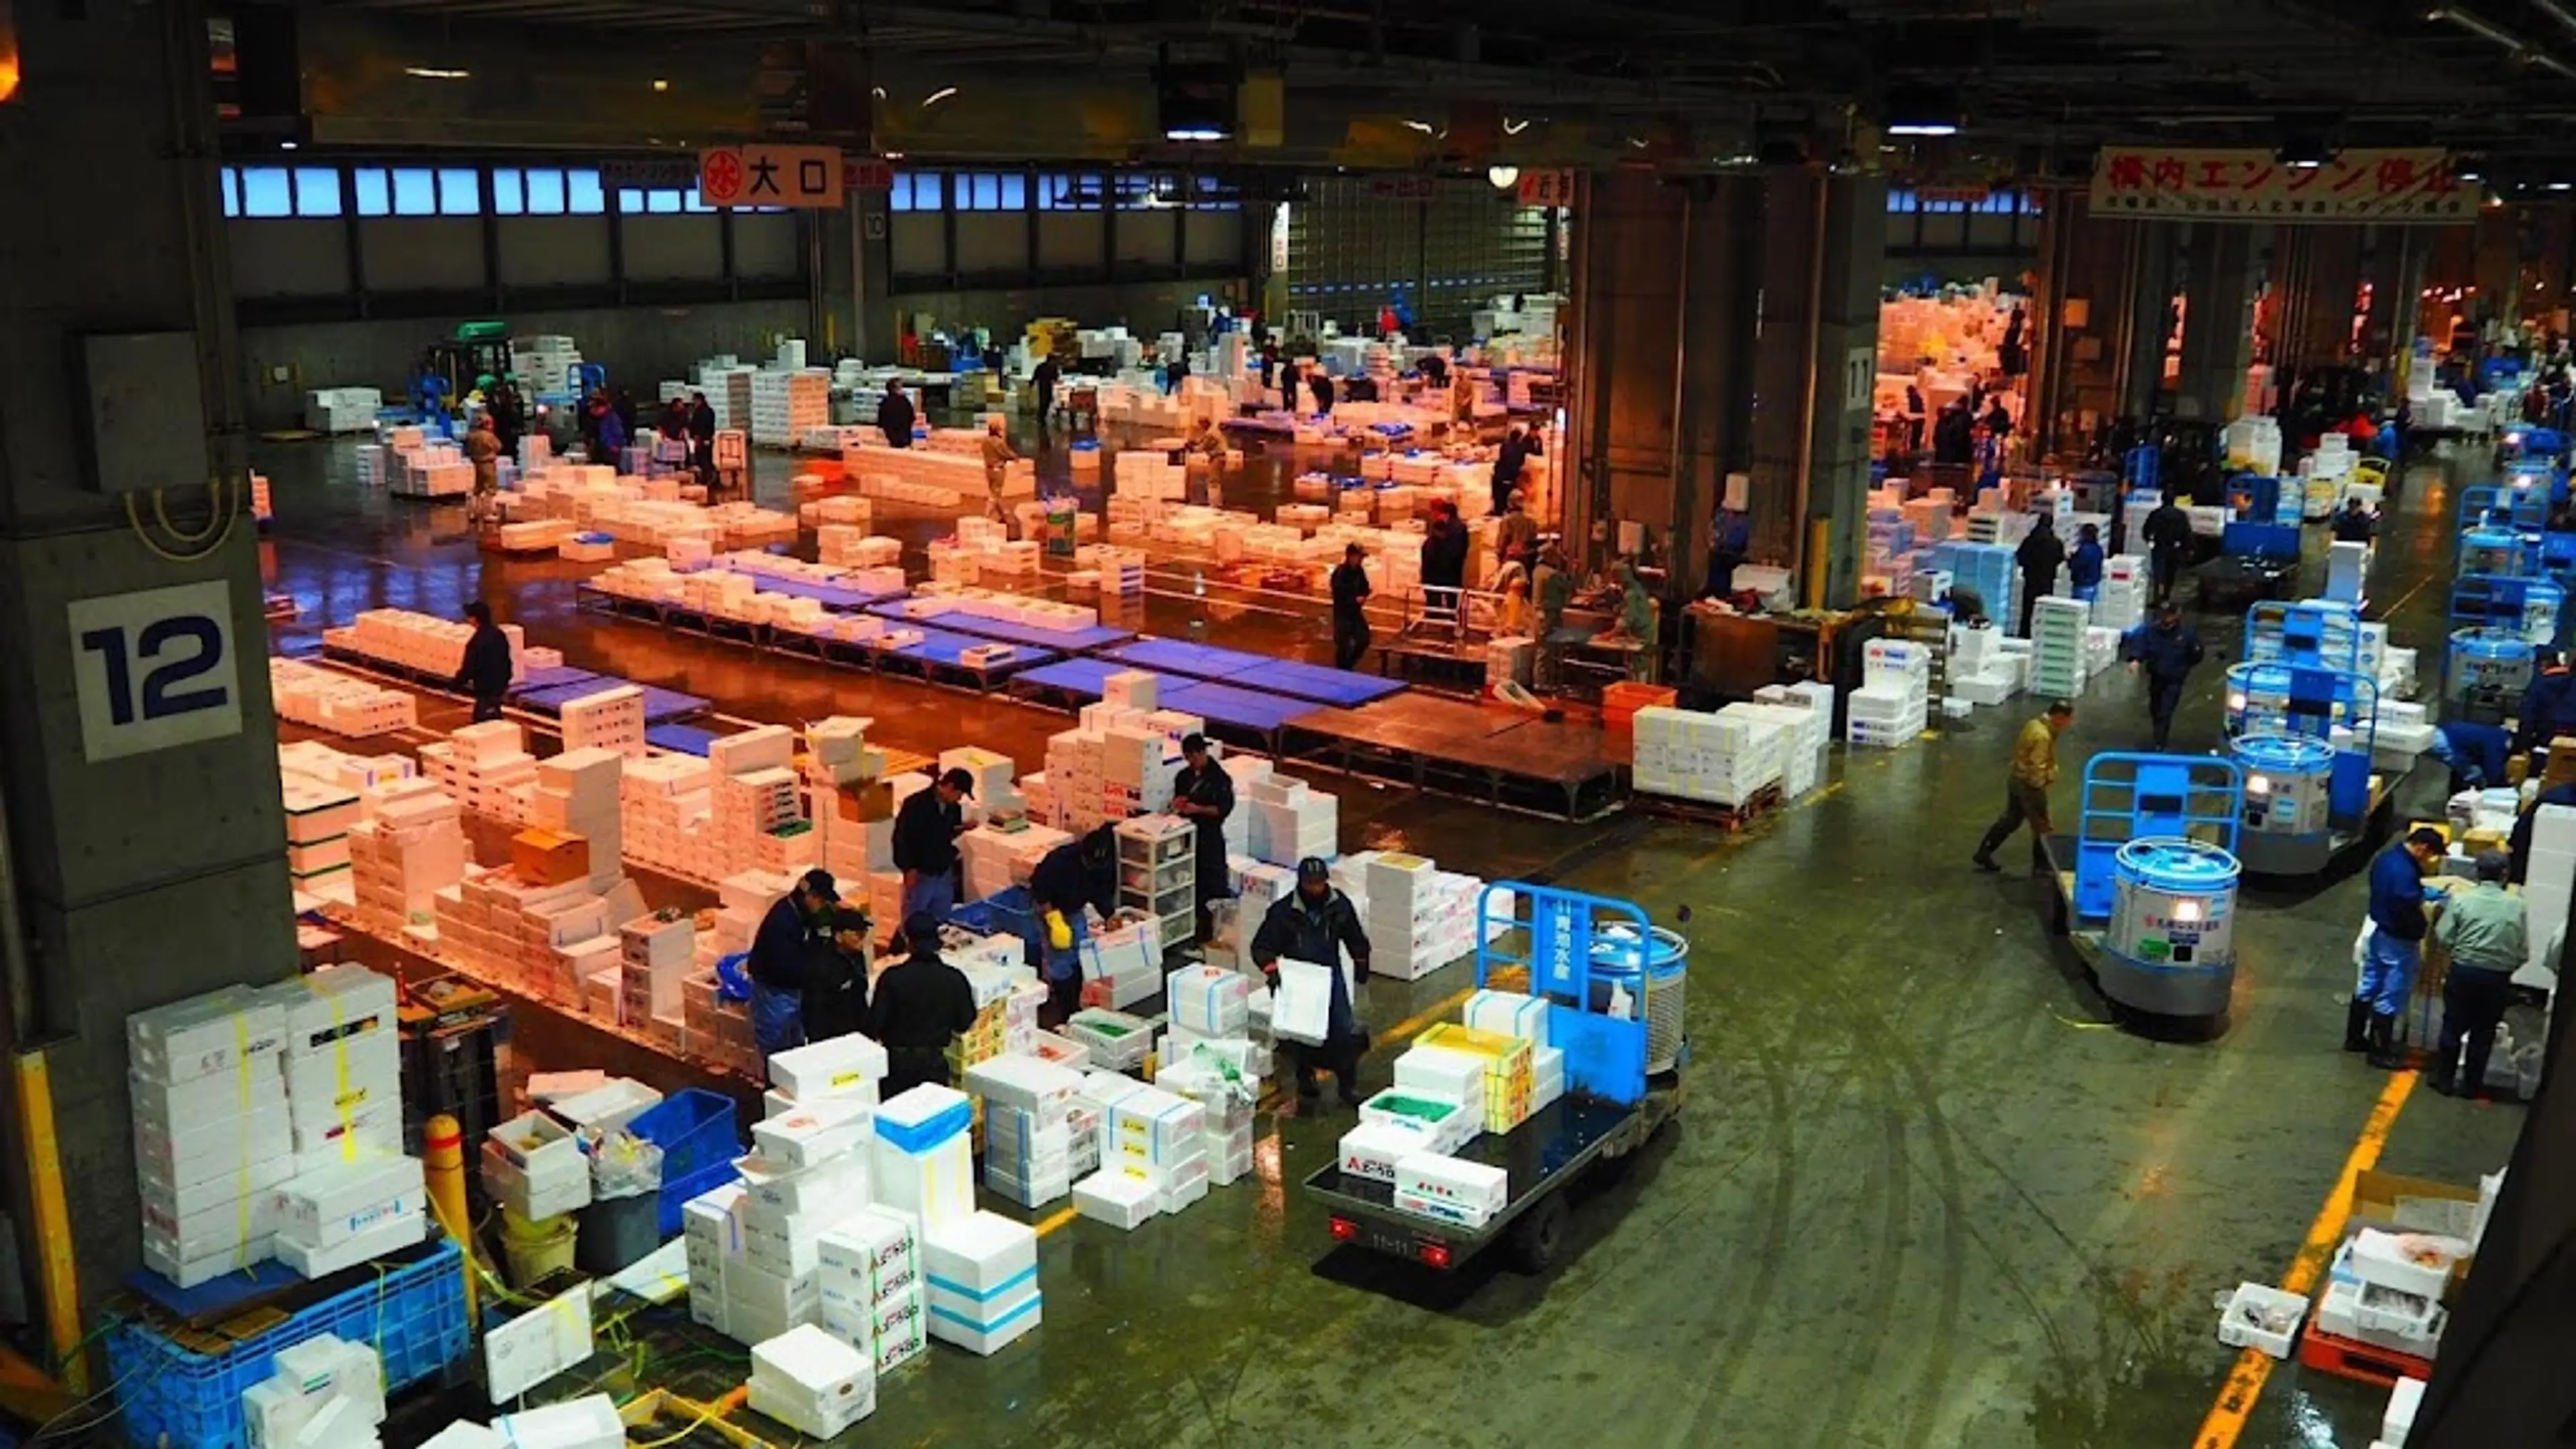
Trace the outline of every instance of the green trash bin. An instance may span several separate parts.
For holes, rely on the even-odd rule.
[[[1048,557],[1070,561],[1076,556],[1077,547],[1078,499],[1067,495],[1057,495],[1044,501],[1045,550]]]

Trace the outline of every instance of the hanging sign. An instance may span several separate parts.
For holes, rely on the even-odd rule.
[[[743,145],[708,148],[700,153],[698,185],[702,201],[716,207],[775,207],[832,210],[843,205],[845,192],[842,156],[838,147],[820,146]]]
[[[1570,206],[1574,204],[1575,172],[1570,169],[1522,170],[1516,182],[1518,204],[1525,207],[1554,206]]]
[[[2455,177],[2447,152],[2437,149],[2348,149],[2314,166],[2285,163],[2274,152],[2256,149],[2193,149],[2113,146],[2101,149],[2090,188],[2090,207],[2096,216],[2280,223],[2378,222],[2400,224],[2464,224],[2474,221],[2479,208],[2479,190]]]

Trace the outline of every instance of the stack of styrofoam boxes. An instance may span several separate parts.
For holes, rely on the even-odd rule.
[[[673,1052],[685,1048],[684,982],[695,964],[695,925],[688,916],[666,919],[659,914],[634,918],[618,926],[621,980],[617,997],[620,1026],[648,1033]]]
[[[377,1449],[381,1442],[377,1430],[387,1416],[382,1361],[376,1349],[324,1333],[281,1349],[275,1354],[273,1375],[242,1392],[241,1407],[249,1444],[265,1449]]]
[[[741,1251],[722,1263],[727,1333],[741,1341],[756,1344],[822,1320],[820,1239],[870,1198],[870,1108],[862,1097],[815,1097],[809,1093],[786,1111],[753,1124],[754,1155],[743,1160],[744,1196],[739,1204]]]
[[[871,1357],[823,1328],[807,1323],[752,1346],[746,1401],[751,1409],[818,1441],[837,1437],[874,1412],[876,1368]]]
[[[1866,555],[1861,586],[1864,597],[1910,597],[1912,584],[1913,530],[1903,509],[1891,507],[1868,510]]]
[[[1765,706],[1733,705],[1714,715],[1663,707],[1638,710],[1634,723],[1636,780],[1639,790],[1735,807],[1748,803],[1760,790],[1784,779],[1788,743],[1795,720],[1774,717]]]
[[[1231,827],[1236,817],[1246,820],[1243,852],[1261,861],[1291,867],[1307,857],[1329,859],[1338,854],[1338,797],[1312,788],[1304,781],[1270,774],[1239,787],[1245,802],[1227,822]]]
[[[419,1240],[426,1226],[421,1164],[401,1155],[404,1132],[395,988],[392,980],[356,965],[339,965],[287,981],[269,991],[282,1010],[285,1076],[297,1174],[279,1188],[277,1256],[308,1277],[319,1277]]]
[[[1766,686],[1756,691],[1754,703],[1771,708],[1771,717],[1786,726],[1788,733],[1783,748],[1782,783],[1787,800],[1799,799],[1820,785],[1830,752],[1834,696],[1830,685],[1809,681],[1790,686]]]
[[[269,661],[272,692],[279,718],[354,739],[412,728],[417,723],[415,696],[302,661],[273,656]]]
[[[1075,838],[1065,831],[1041,824],[1021,822],[1019,828],[1007,830],[988,825],[970,830],[959,838],[966,900],[982,900],[1029,881],[1036,867],[1051,850]]]
[[[2352,541],[2332,541],[2326,547],[2326,597],[2342,603],[2360,603],[2370,570],[2370,544],[2356,544]]]
[[[2012,549],[2000,545],[1954,540],[1937,545],[1931,552],[1933,566],[1952,573],[1955,586],[1965,586],[1977,592],[1987,617],[2006,627],[2017,618],[2017,589],[2019,576]]]
[[[284,1044],[284,1012],[278,999],[251,988],[230,987],[128,1017],[129,1081],[146,1265],[186,1289],[272,1257],[275,1225],[275,1188],[295,1172],[293,1124],[280,1060]]]
[[[2092,624],[2123,633],[2142,622],[2151,579],[2148,560],[2142,555],[2125,553],[2111,556],[2105,561],[2103,577],[2092,606]]]
[[[511,369],[531,392],[542,394],[564,393],[571,390],[574,370],[580,366],[583,358],[569,335],[540,334],[511,338],[509,345]]]
[[[2020,690],[2021,657],[2007,654],[2000,646],[2005,642],[2002,630],[1989,623],[1972,626],[1955,625],[1951,628],[1948,686],[1952,696],[1965,699],[1973,705],[2000,705]]]
[[[1847,699],[1846,741],[1853,746],[1895,748],[1910,742],[1922,732],[1928,717],[1930,652],[1918,642],[1878,638],[1865,645],[1863,685]]]
[[[697,369],[697,389],[706,393],[717,429],[747,430],[751,423],[753,380],[758,370],[727,358],[703,360]]]
[[[720,861],[743,862],[765,872],[793,875],[815,865],[819,844],[804,816],[798,777],[792,768],[796,735],[783,727],[765,726],[717,740],[709,753],[713,772],[712,843]]]
[[[2084,671],[2087,678],[2103,673],[2118,661],[2122,635],[2120,631],[2092,624],[2084,630]]]
[[[349,830],[360,821],[362,809],[358,793],[340,785],[291,772],[281,772],[281,789],[286,821],[286,854],[295,891],[316,891],[345,884],[351,863]]]
[[[577,834],[588,841],[591,885],[604,892],[622,875],[623,841],[621,794],[625,755],[599,746],[573,746],[568,738],[564,752],[537,763],[535,788],[530,800],[530,824],[539,829]]]
[[[1210,1179],[1205,1105],[1155,1087],[1122,1098],[1109,1112],[1108,1139],[1103,1148],[1103,1173],[1116,1172],[1150,1185],[1156,1194],[1155,1211],[1166,1215],[1182,1211],[1204,1198]]]
[[[2468,1240],[2443,1234],[2364,1225],[2341,1247],[2330,1268],[2327,1291],[2318,1307],[2316,1328],[2334,1336],[2429,1360],[2436,1356],[2450,1316],[2441,1305],[2457,1266],[2473,1249]]]
[[[468,725],[453,731],[446,741],[425,745],[417,752],[427,778],[453,796],[466,810],[512,824],[527,824],[536,777],[536,760],[527,750],[523,729],[515,721],[497,720]]]
[[[596,748],[638,758],[645,753],[645,713],[643,692],[635,685],[624,685],[565,701],[560,709],[563,746],[567,751]]]
[[[348,828],[354,902],[360,924],[390,935],[428,922],[441,893],[457,886],[470,859],[456,799],[427,781],[407,779],[371,793],[366,802],[367,817]]]
[[[751,442],[770,447],[791,447],[806,429],[829,425],[830,374],[821,370],[791,370],[772,368],[753,373],[749,382]]]
[[[2534,923],[2555,923],[2567,919],[2571,894],[2576,892],[2576,808],[2545,803],[2534,808],[2529,865],[2523,889],[2527,919]],[[2515,983],[2553,992],[2557,985],[2557,964],[2549,948],[2555,932],[2544,927],[2528,931],[2528,961],[2514,976]]]
[[[859,1209],[820,1235],[818,1250],[822,1327],[869,1357],[878,1377],[920,1356],[926,1345],[926,1292],[922,1278],[918,1231],[908,1216],[874,1205]]]
[[[1465,1025],[1481,1033],[1527,1041],[1531,1048],[1531,1085],[1528,1112],[1533,1116],[1562,1097],[1565,1086],[1563,1050],[1552,1047],[1548,1005],[1544,1000],[1520,993],[1481,989],[1471,995],[1462,1014]]]
[[[1429,1090],[1439,1078],[1429,1075],[1407,1078],[1405,1061],[1421,1059],[1417,1070],[1427,1073],[1455,1071],[1455,1061],[1463,1061],[1483,1075],[1475,1098],[1481,1105],[1483,1131],[1505,1135],[1525,1121],[1534,1109],[1536,1041],[1527,1037],[1490,1032],[1455,1023],[1439,1023],[1427,1029],[1398,1061],[1397,1084]]]
[[[1365,930],[1371,945],[1371,971],[1398,980],[1416,980],[1459,959],[1475,948],[1475,920],[1482,883],[1474,877],[1439,871],[1429,858],[1398,852],[1376,852],[1366,861]],[[1342,970],[1350,970],[1346,952]]]
[[[866,745],[865,731],[871,719],[835,716],[805,727],[808,813],[817,837],[817,861],[843,882],[864,882],[872,873],[892,870],[892,790],[882,785],[888,763],[883,751]]]
[[[708,762],[696,757],[658,754],[625,763],[619,779],[622,849],[628,858],[663,873],[694,881],[714,880],[710,868],[717,864],[700,845],[712,808]]]
[[[490,1128],[482,1148],[481,1179],[492,1200],[524,1221],[537,1222],[577,1211],[590,1203],[591,1173],[579,1140],[571,1130],[543,1111],[532,1111]]]
[[[2374,758],[2381,768],[2401,777],[2412,769],[2418,756],[2431,749],[2438,731],[2424,703],[2389,699],[2378,704],[2372,741]]]
[[[394,496],[433,499],[465,496],[472,491],[474,470],[454,444],[432,443],[401,455],[398,470],[393,472],[389,490]]]
[[[474,630],[461,623],[403,609],[373,609],[360,612],[347,630],[326,630],[327,644],[441,679],[452,678],[462,665],[464,649]],[[513,681],[524,677],[526,644],[522,627],[516,624],[499,625],[511,648]]]
[[[1034,1228],[979,1209],[922,1230],[920,1241],[922,1276],[928,1290],[929,1336],[989,1357],[1040,1324],[1043,1304],[1037,1274],[1036,1235]]]
[[[308,391],[305,403],[305,426],[308,430],[330,434],[372,431],[383,402],[379,389],[363,387],[342,387]]]
[[[982,1098],[986,1157],[985,1186],[1005,1198],[1028,1207],[1040,1207],[1071,1192],[1071,1109],[1082,1074],[1029,1056],[1005,1054],[972,1065],[963,1076],[969,1094]]]
[[[2046,595],[2035,603],[2032,621],[2032,641],[2034,648],[2033,691],[2051,699],[2072,699],[2080,695],[2088,680],[2086,631],[2089,626],[2090,608],[2086,603],[2070,598]]]

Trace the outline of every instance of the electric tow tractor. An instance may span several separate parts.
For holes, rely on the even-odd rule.
[[[2231,756],[2245,771],[2240,861],[2246,873],[2272,878],[2323,874],[2339,858],[2375,847],[2393,820],[2393,780],[2377,761],[2378,669],[2386,631],[2362,620],[2351,605],[2325,599],[2256,607],[2246,621],[2245,661],[2229,668],[2223,725]]]
[[[2244,772],[2236,761],[2219,757],[2118,753],[2097,754],[2087,762],[2076,833],[2051,835],[2042,845],[2053,890],[2046,898],[2049,929],[2066,938],[2106,999],[2123,1011],[2151,1017],[2218,1020],[2228,1011],[2234,979],[2233,922],[2241,868],[2235,855],[2246,798]]]
[[[1334,1241],[1452,1271],[1500,1244],[1523,1272],[1545,1272],[1561,1252],[1572,1207],[1566,1189],[1644,1145],[1679,1110],[1689,1050],[1684,1023],[1687,944],[1677,933],[1654,926],[1633,903],[1515,882],[1495,882],[1480,896],[1476,977],[1479,988],[1502,989],[1526,972],[1530,995],[1542,1004],[1544,1045],[1563,1054],[1563,1094],[1505,1133],[1478,1133],[1447,1155],[1507,1173],[1504,1202],[1475,1222],[1400,1207],[1396,1183],[1345,1168],[1339,1160],[1306,1178],[1305,1193],[1326,1208]]]

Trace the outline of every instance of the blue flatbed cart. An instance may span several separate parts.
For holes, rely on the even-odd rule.
[[[1550,1041],[1566,1054],[1564,1094],[1506,1134],[1481,1133],[1450,1155],[1505,1171],[1507,1202],[1480,1226],[1470,1227],[1398,1208],[1392,1183],[1329,1165],[1306,1177],[1304,1191],[1326,1209],[1333,1240],[1444,1271],[1454,1270],[1498,1245],[1508,1245],[1515,1266],[1534,1275],[1552,1267],[1562,1248],[1572,1206],[1565,1192],[1595,1169],[1637,1151],[1680,1109],[1688,1043],[1681,1037],[1680,938],[1655,929],[1635,904],[1515,882],[1496,882],[1479,899],[1480,930],[1476,980],[1482,988],[1497,970],[1527,969],[1533,993],[1547,1000]]]

